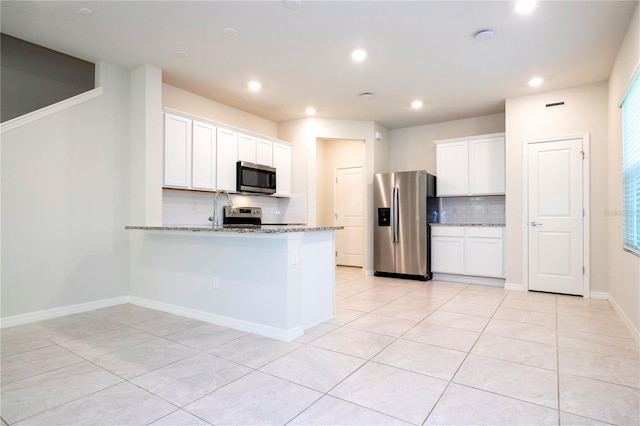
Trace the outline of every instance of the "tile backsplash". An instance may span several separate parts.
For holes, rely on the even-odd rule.
[[[163,189],[162,205],[163,225],[212,225],[208,218],[213,214],[213,193],[203,192]],[[233,206],[252,207],[262,207],[263,216],[262,223],[306,223],[307,198],[305,194],[294,194],[289,198],[280,198],[261,196],[252,196],[236,194],[231,194]],[[220,194],[218,198],[218,213],[222,222],[222,210],[227,201],[226,195]]]
[[[482,197],[444,197],[440,198],[440,223],[461,223],[465,224],[470,223],[493,223],[505,224],[505,196],[486,196]]]

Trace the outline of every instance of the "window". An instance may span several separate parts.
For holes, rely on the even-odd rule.
[[[622,123],[623,159],[623,244],[625,249],[640,255],[640,70],[635,76],[622,102]]]

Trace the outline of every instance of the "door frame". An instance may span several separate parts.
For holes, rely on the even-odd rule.
[[[529,191],[528,172],[529,174],[528,164],[529,159],[528,150],[528,145],[533,144],[578,139],[582,139],[582,150],[584,154],[584,159],[582,163],[582,200],[584,212],[583,221],[583,263],[585,270],[583,276],[583,296],[586,300],[591,297],[590,284],[590,133],[579,133],[552,137],[524,139],[522,148],[523,152],[523,213],[524,217],[523,238],[523,291],[529,291],[529,207],[528,199]]]

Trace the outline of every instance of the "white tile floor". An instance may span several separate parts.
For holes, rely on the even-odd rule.
[[[123,305],[1,330],[1,414],[4,425],[194,425],[313,424],[336,425],[414,424],[573,425],[611,424],[640,425],[640,347],[607,301],[534,293],[509,292],[498,288],[432,281],[427,283],[362,276],[360,269],[340,267],[337,271],[337,317],[310,330],[296,342],[286,343],[132,305]]]

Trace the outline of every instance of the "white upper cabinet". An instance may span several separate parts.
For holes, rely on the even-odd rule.
[[[164,127],[164,186],[187,188],[191,186],[191,126],[192,120],[182,117],[170,114],[165,114]]]
[[[286,142],[257,135],[252,136],[250,132],[184,113],[167,109],[164,113],[164,187],[212,191],[221,190],[236,192],[236,165],[239,160],[277,168],[277,196],[288,197],[291,193],[291,145]]]
[[[289,145],[274,143],[273,146],[273,165],[276,169],[276,195],[283,196],[291,196],[291,148]]]
[[[236,166],[238,154],[237,150],[238,134],[234,131],[224,128],[219,127],[217,130],[217,189],[236,192]]]
[[[437,169],[437,196],[499,195],[505,195],[505,146],[503,133],[465,138],[436,141]]]
[[[472,194],[505,194],[505,146],[504,137],[493,137],[491,138],[473,140],[469,142],[469,192]]]
[[[256,163],[256,139],[255,137],[239,133],[238,136],[238,152],[237,161],[243,161],[252,163]]]
[[[451,143],[441,144],[437,145],[437,176],[436,187],[438,196],[450,195],[466,195],[469,193],[468,178],[468,142],[453,142]]]
[[[194,121],[192,132],[192,180],[191,187],[197,189],[212,190],[216,190],[216,144],[217,138],[216,131],[216,127],[207,124]]]
[[[257,138],[256,143],[256,159],[255,163],[268,166],[273,166],[273,142],[266,140]]]

